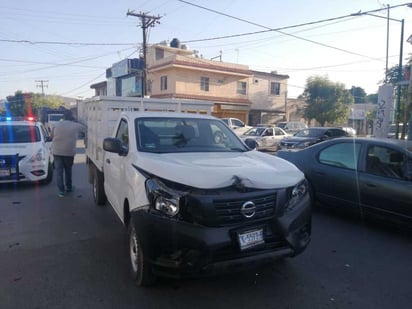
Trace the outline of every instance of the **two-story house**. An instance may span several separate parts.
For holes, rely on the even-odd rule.
[[[147,57],[148,95],[157,98],[169,98],[206,100],[214,102],[213,114],[218,117],[235,117],[247,122],[251,103],[248,98],[248,83],[252,74],[246,65],[226,63],[218,61],[209,60],[198,57],[191,51],[181,47],[172,47],[160,44],[148,47]]]
[[[146,54],[146,79],[147,83],[145,86],[147,95],[154,98],[168,98],[198,100],[205,100],[214,102],[212,114],[218,118],[230,117],[237,118],[250,125],[255,125],[259,123],[272,123],[282,120],[289,120],[290,111],[288,111],[287,86],[288,75],[284,75],[273,72],[269,73],[250,70],[247,65],[230,63],[214,60],[204,59],[192,50],[188,50],[185,45],[176,44],[177,40],[173,40],[174,44],[162,43],[148,46]],[[99,83],[91,86],[101,93],[105,90],[99,87],[103,84]]]

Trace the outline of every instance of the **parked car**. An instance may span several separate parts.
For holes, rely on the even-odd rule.
[[[349,136],[356,136],[357,133],[355,129],[351,127],[347,127],[341,126],[342,127],[337,127],[343,130],[348,133]]]
[[[258,127],[253,127],[244,133],[240,137],[245,141],[250,140],[254,140],[256,143],[256,150],[278,150],[278,142],[282,139],[289,135],[282,129],[277,127],[267,126],[256,126]]]
[[[358,213],[376,216],[385,220],[406,221],[412,224],[412,142],[408,142],[396,140],[371,138],[338,138],[320,143],[299,151],[282,150],[277,153],[278,157],[288,160],[298,167],[305,175],[309,183],[312,199],[328,206],[340,208]]]
[[[279,143],[280,149],[302,149],[314,144],[330,139],[341,137],[349,136],[349,134],[345,131],[340,128],[330,127],[311,127],[299,131],[292,136],[282,139]]]
[[[292,121],[288,122],[279,122],[275,124],[277,127],[281,128],[285,131],[290,134],[293,134],[299,131],[308,127],[305,123],[298,121]]]
[[[51,138],[42,123],[34,120],[33,118],[22,118],[0,117],[0,183],[27,182],[35,182],[50,183],[53,176],[51,146]]]
[[[227,124],[237,135],[240,135],[251,128],[252,128],[251,126],[247,126],[244,122],[237,118],[222,118],[221,120]]]
[[[397,126],[396,124],[390,124],[389,127],[387,137],[390,138],[396,138]],[[400,140],[403,129],[404,124],[403,123],[399,123],[398,133],[398,137]],[[406,125],[406,130],[405,139],[408,139],[408,125]]]

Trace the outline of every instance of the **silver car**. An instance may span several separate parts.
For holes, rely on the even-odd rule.
[[[279,148],[278,144],[280,140],[290,135],[282,129],[278,127],[268,126],[256,126],[258,127],[253,127],[244,133],[240,136],[244,141],[249,140],[253,140],[256,142],[257,146],[256,145],[257,150],[273,150],[277,151]]]

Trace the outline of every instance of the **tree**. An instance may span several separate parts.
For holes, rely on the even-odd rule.
[[[42,94],[28,93],[24,93],[19,90],[13,95],[7,96],[6,111],[12,116],[24,116],[32,114],[36,114],[36,111],[42,107],[57,108],[65,104],[62,99],[55,96],[43,96]]]
[[[327,77],[314,76],[308,78],[303,95],[306,101],[307,105],[304,112],[305,117],[309,120],[315,119],[322,127],[326,123],[345,122],[347,117],[350,106],[353,102],[353,98],[349,90],[347,90],[343,84],[331,82]]]
[[[374,94],[368,94],[366,97],[366,103],[368,103],[377,104],[378,96],[378,94],[376,93]]]
[[[25,99],[26,100],[25,96],[22,91],[16,91],[14,95],[8,96],[5,98],[7,99],[6,106],[6,110],[9,115],[14,116],[23,116],[27,114],[26,105]]]
[[[33,110],[36,110],[42,107],[57,108],[61,107],[64,103],[63,99],[60,98],[56,96],[45,96],[41,94],[35,94],[32,98],[31,106]]]
[[[354,98],[354,103],[357,104],[361,103],[365,103],[366,99],[366,93],[363,88],[359,87],[352,86],[350,91],[352,95]]]
[[[388,83],[395,85],[399,82],[397,81],[403,81],[406,73],[406,68],[409,67],[411,61],[409,58],[408,63],[408,64],[402,67],[401,71],[399,73],[399,65],[396,65],[388,69],[387,74],[387,79]]]

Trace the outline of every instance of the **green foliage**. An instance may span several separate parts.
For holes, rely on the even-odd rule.
[[[377,92],[376,94],[368,94],[366,97],[366,103],[368,103],[377,104],[378,96]]]
[[[32,108],[33,110],[37,110],[41,107],[58,108],[63,105],[64,105],[64,101],[62,99],[55,96],[44,96],[40,94],[35,94],[32,98],[32,103],[31,101]]]
[[[42,107],[58,108],[63,105],[64,105],[64,101],[62,99],[55,96],[44,96],[41,94],[28,93],[24,93],[21,91],[16,91],[14,95],[7,96],[8,105],[7,103],[7,109],[11,116],[25,116],[31,114],[35,114],[38,109]]]
[[[366,113],[366,118],[368,121],[372,121],[376,119],[377,113],[377,109],[375,108],[371,110]]]
[[[359,87],[352,86],[350,91],[351,93],[354,98],[354,102],[355,104],[364,103],[366,102],[366,93],[363,88]]]
[[[9,96],[7,96],[6,100],[7,98],[6,108],[8,112],[11,116],[23,116],[27,114],[26,98],[25,93],[24,95],[22,91],[17,91],[16,90],[15,95]]]
[[[343,84],[331,82],[327,77],[316,76],[308,78],[303,97],[305,98],[307,105],[304,112],[306,119],[310,120],[314,119],[323,126],[327,123],[341,123],[346,122],[347,117],[350,106],[353,102],[353,98],[349,90],[347,90]]]

